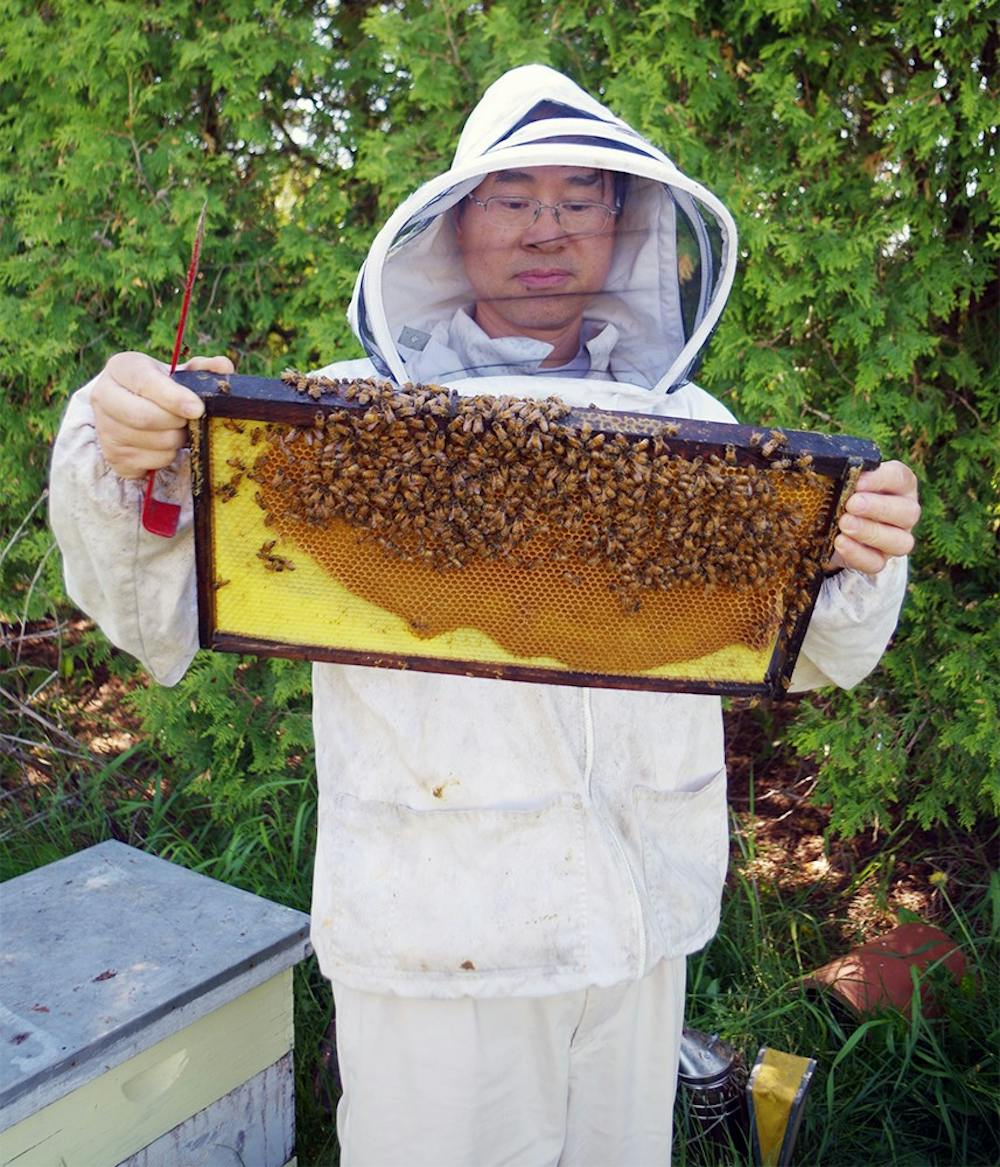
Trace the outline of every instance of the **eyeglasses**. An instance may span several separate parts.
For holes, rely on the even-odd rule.
[[[507,196],[491,196],[484,201],[469,193],[467,198],[481,208],[501,227],[524,230],[535,224],[543,210],[552,210],[557,224],[569,235],[600,233],[619,212],[602,203],[582,200],[563,201],[557,204],[545,204],[536,198]]]

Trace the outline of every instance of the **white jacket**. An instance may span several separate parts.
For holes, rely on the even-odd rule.
[[[541,995],[635,979],[662,957],[693,952],[711,937],[717,925],[728,850],[722,710],[717,697],[564,687],[316,663],[313,674],[320,827],[314,879],[312,939],[325,975],[359,988],[418,996]],[[736,240],[731,218],[713,196],[566,78],[541,66],[510,71],[490,88],[467,122],[452,170],[420,187],[380,231],[358,280],[350,315],[372,361],[337,363],[323,372],[446,381],[461,392],[557,393],[572,403],[712,420],[732,420],[726,408],[687,379],[731,287]],[[454,315],[470,301],[448,216],[441,215],[492,170],[560,162],[606,168],[631,175],[607,291],[589,309],[592,372],[583,380],[530,375],[549,350],[538,342],[509,340],[494,345],[496,381],[478,376],[482,340]],[[63,552],[68,593],[164,685],[178,681],[198,648],[189,473],[184,457],[159,481],[160,493],[183,503],[181,530],[172,541],[147,534],[139,525],[140,484],[119,480],[102,461],[86,386],[72,398],[56,444],[51,479],[51,521]],[[895,559],[875,578],[847,570],[824,582],[793,680],[793,688],[856,684],[875,666],[893,630],[905,586],[905,561]],[[521,122],[543,100],[546,119]]]

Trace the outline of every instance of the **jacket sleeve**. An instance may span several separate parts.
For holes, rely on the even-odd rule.
[[[854,687],[875,668],[895,630],[906,587],[908,561],[904,558],[891,558],[882,572],[872,576],[848,568],[824,580],[791,680],[790,691],[800,691],[831,684],[844,688]]]
[[[114,644],[139,659],[157,682],[172,686],[182,677],[198,648],[193,519],[188,452],[181,453],[173,466],[156,474],[156,496],[182,505],[178,534],[169,539],[148,533],[140,525],[140,511],[145,482],[122,479],[108,466],[99,447],[90,400],[91,382],[72,396],[54,445],[50,478],[49,513],[51,526],[62,554],[67,594],[99,625]]]

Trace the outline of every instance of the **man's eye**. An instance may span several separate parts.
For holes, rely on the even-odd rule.
[[[559,205],[562,212],[572,215],[585,215],[593,211],[595,207],[599,205],[589,201],[581,201],[577,202],[564,202]]]
[[[493,200],[502,210],[514,212],[522,211],[531,206],[530,200],[507,197],[501,197]]]

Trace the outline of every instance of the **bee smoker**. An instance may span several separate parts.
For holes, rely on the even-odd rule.
[[[748,1128],[746,1102],[747,1066],[742,1055],[716,1035],[707,1035],[696,1030],[683,1028],[679,1064],[679,1101],[686,1124],[688,1162],[703,1164],[732,1161],[733,1153],[743,1156],[748,1154]]]

